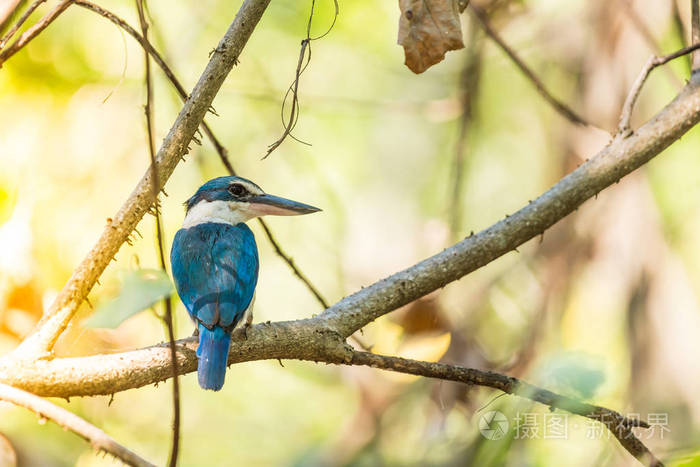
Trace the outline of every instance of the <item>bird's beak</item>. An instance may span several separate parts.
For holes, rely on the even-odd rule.
[[[313,206],[276,196],[267,194],[263,194],[252,197],[248,200],[250,209],[256,216],[271,215],[277,215],[286,216],[307,214],[320,211],[322,210]]]

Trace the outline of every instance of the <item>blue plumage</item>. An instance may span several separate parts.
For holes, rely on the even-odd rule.
[[[172,272],[178,294],[199,329],[199,345],[197,351],[199,384],[205,389],[220,390],[224,382],[232,330],[244,319],[252,305],[258,274],[258,251],[253,233],[245,224],[247,220],[265,215],[299,215],[320,211],[315,207],[264,193],[260,187],[249,180],[239,177],[218,177],[204,184],[186,203],[187,213],[183,225],[174,238],[171,253]],[[253,316],[247,315],[246,325]]]
[[[258,276],[258,255],[256,243],[252,231],[244,224],[203,223],[179,230],[174,239],[171,254],[172,271],[178,293],[191,316],[198,324],[200,335],[200,346],[197,353],[200,362],[198,371],[200,385],[206,389],[219,390],[223,384],[231,332],[243,317],[253,298]]]
[[[221,389],[224,383],[228,356],[231,339],[231,334],[218,326],[213,327],[211,330],[199,322],[198,326],[200,339],[197,351],[198,363],[198,382],[203,389],[217,390]]]

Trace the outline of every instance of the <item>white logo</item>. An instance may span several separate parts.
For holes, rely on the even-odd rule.
[[[505,415],[499,411],[491,411],[482,415],[479,420],[478,425],[480,432],[486,439],[493,440],[498,440],[504,437],[507,432],[509,427],[509,423]]]

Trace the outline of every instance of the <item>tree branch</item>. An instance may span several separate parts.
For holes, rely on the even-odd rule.
[[[0,31],[4,30],[7,25],[20,7],[24,0],[6,0],[4,3],[0,4]]]
[[[629,18],[636,29],[651,49],[655,55],[660,56],[663,54],[663,50],[651,31],[644,21],[637,12],[632,0],[623,0],[623,6]],[[670,68],[664,68],[669,78],[678,89],[684,84],[677,74]],[[675,0],[671,3],[675,4]]]
[[[585,403],[540,388],[512,377],[493,372],[473,369],[440,363],[418,361],[363,352],[354,351],[350,363],[354,365],[363,365],[386,370],[493,388],[541,403],[545,405],[600,422],[616,437],[626,450],[645,465],[658,466],[663,465],[635,435],[631,428],[636,427],[650,428],[646,422],[628,418],[617,412],[606,408]]]
[[[286,262],[293,272],[307,287],[324,309],[328,308],[329,304],[314,285],[296,265],[293,259],[284,252],[270,230],[266,222],[261,218],[257,218],[260,224],[278,256],[279,256]]]
[[[156,160],[152,117],[153,89],[151,76],[150,57],[148,50],[144,47],[146,102],[144,108],[146,123],[147,143],[150,163],[155,222],[157,237],[157,251],[161,270],[167,274],[164,250],[163,230],[160,213],[159,196],[160,185],[156,168]],[[172,397],[173,408],[172,435],[171,449],[168,463],[169,467],[176,467],[178,458],[180,433],[180,395],[172,308],[172,297],[169,295],[163,299],[164,313],[162,318],[166,326],[170,349],[173,380]],[[144,5],[145,0],[135,0],[139,20],[144,41],[148,43],[148,23],[145,16]]]
[[[587,121],[576,113],[571,108],[555,97],[551,93],[537,76],[524,62],[518,55],[500,36],[491,26],[488,20],[486,13],[479,7],[470,2],[468,7],[478,20],[485,32],[508,56],[517,67],[534,86],[540,95],[561,115],[573,123],[594,128],[598,128]]]
[[[249,329],[247,339],[241,331],[234,334],[228,364],[265,359],[293,359],[337,364],[362,365],[394,371],[488,387],[525,398],[603,423],[632,455],[648,465],[661,465],[631,431],[633,427],[649,427],[645,422],[627,418],[615,411],[569,398],[502,374],[439,363],[423,362],[356,351],[347,345],[340,335],[319,326],[319,317],[313,319],[255,325]],[[172,365],[167,343],[142,349],[115,354],[45,360],[27,363],[5,359],[0,362],[0,379],[41,395],[61,397],[104,395],[156,383],[172,376]],[[178,371],[183,374],[195,371],[197,364],[196,351],[197,339],[189,338],[178,341]]]
[[[39,6],[47,0],[35,0],[12,27],[7,32],[0,40],[0,49],[4,48],[7,43],[14,35],[17,31],[26,21],[29,17],[36,9]]]
[[[152,175],[150,169],[145,174],[125,203],[106,228],[96,244],[73,274],[39,324],[39,329],[22,342],[14,352],[16,356],[31,358],[51,350],[59,336],[65,329],[101,274],[152,204]],[[213,53],[207,66],[167,135],[157,155],[159,184],[161,189],[179,163],[189,151],[189,144],[226,77],[236,63],[242,50],[265,10],[270,0],[245,0],[230,27]]]
[[[480,32],[476,25],[476,19],[472,17],[469,24],[469,35],[465,52],[465,60],[460,75],[460,96],[462,112],[459,124],[458,134],[454,150],[454,160],[452,166],[451,186],[449,190],[448,209],[448,215],[452,239],[456,239],[462,227],[463,195],[462,195],[465,167],[468,156],[468,144],[472,136],[478,91],[481,83],[483,46],[484,42]]]
[[[328,309],[319,316],[329,327],[344,336],[348,336],[375,319],[470,273],[537,236],[577,208],[585,201],[650,160],[700,121],[700,76],[694,76],[678,96],[655,116],[627,138],[617,137],[595,156],[562,179],[546,192],[515,213],[477,234],[464,239],[453,246],[415,265],[371,285],[345,298]]]
[[[700,43],[700,0],[691,0],[691,46]],[[692,68],[691,70],[693,73],[700,70],[700,51],[695,51],[692,56]]]
[[[652,70],[657,67],[665,64],[675,59],[700,49],[700,42],[684,48],[671,54],[659,57],[652,55],[638,75],[624,103],[617,131],[619,136],[626,137],[632,133],[630,122],[633,110],[643,86]]]
[[[0,383],[0,399],[29,410],[44,418],[52,420],[60,426],[77,434],[90,443],[93,449],[111,454],[123,462],[129,465],[143,467],[153,467],[155,466],[132,451],[117,442],[103,431],[80,417],[40,397],[5,384]]]
[[[37,23],[27,30],[14,42],[6,48],[3,48],[0,52],[0,69],[6,60],[23,48],[24,46],[45,29],[63,12],[73,3],[73,0],[62,0],[59,4],[42,18]]]

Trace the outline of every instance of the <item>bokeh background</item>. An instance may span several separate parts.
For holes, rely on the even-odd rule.
[[[323,207],[323,214],[297,218],[272,218],[268,222],[283,247],[331,302],[432,254],[514,212],[597,151],[610,139],[604,130],[573,126],[545,103],[504,54],[485,36],[467,12],[462,16],[466,47],[418,77],[403,66],[403,51],[396,43],[399,10],[396,2],[342,2],[333,32],[312,44],[312,60],[300,83],[301,115],[294,134],[312,146],[288,140],[265,161],[260,158],[281,133],[280,102],[292,80],[311,2],[273,1],[215,102],[217,116],[207,117],[239,172],[270,192]],[[459,281],[369,325],[360,337],[378,352],[496,370],[627,413],[657,417],[657,429],[640,437],[670,465],[700,465],[700,363],[700,157],[700,130],[694,129],[645,167],[605,191],[537,239]],[[134,41],[101,17],[73,5],[41,35],[0,69],[0,353],[11,351],[32,328],[149,165],[144,128],[143,53]],[[182,377],[182,465],[635,465],[627,452],[581,417],[566,416],[566,439],[546,439],[548,408],[489,390],[356,368],[273,361],[234,365],[221,393],[201,392],[193,375]],[[690,2],[661,0],[478,1],[488,9],[495,28],[557,95],[601,129],[614,130],[624,96],[651,52],[676,50],[687,43]],[[164,464],[170,443],[170,382],[103,397],[58,401],[152,461]],[[149,0],[154,43],[190,90],[240,2]],[[117,463],[94,453],[84,441],[22,409],[0,403],[0,431],[24,466],[103,466]],[[322,308],[274,252],[257,223],[252,223],[262,256],[255,321],[301,319],[320,312]],[[88,329],[80,324],[92,312],[87,305],[58,347],[61,355],[82,355],[136,348],[164,340],[163,326],[151,312],[140,313],[113,330]],[[204,180],[226,174],[213,148],[206,142],[194,149],[168,182],[162,206],[168,246],[184,215],[183,203]],[[146,216],[132,245],[124,245],[89,298],[98,307],[119,293],[123,276],[138,267],[157,267],[152,216]],[[671,99],[689,76],[689,60],[681,59],[654,72],[644,89],[632,123],[640,124]],[[155,69],[156,142],[161,141],[181,106],[176,93]],[[501,440],[488,440],[479,433],[479,417],[494,409],[505,414],[510,429]],[[332,23],[333,3],[318,1],[312,30],[320,34]],[[133,1],[102,0],[98,2],[138,26]],[[182,306],[177,304],[177,336],[188,336],[193,329]],[[50,0],[29,19],[31,24],[56,3]],[[537,432],[520,430],[529,421]]]

